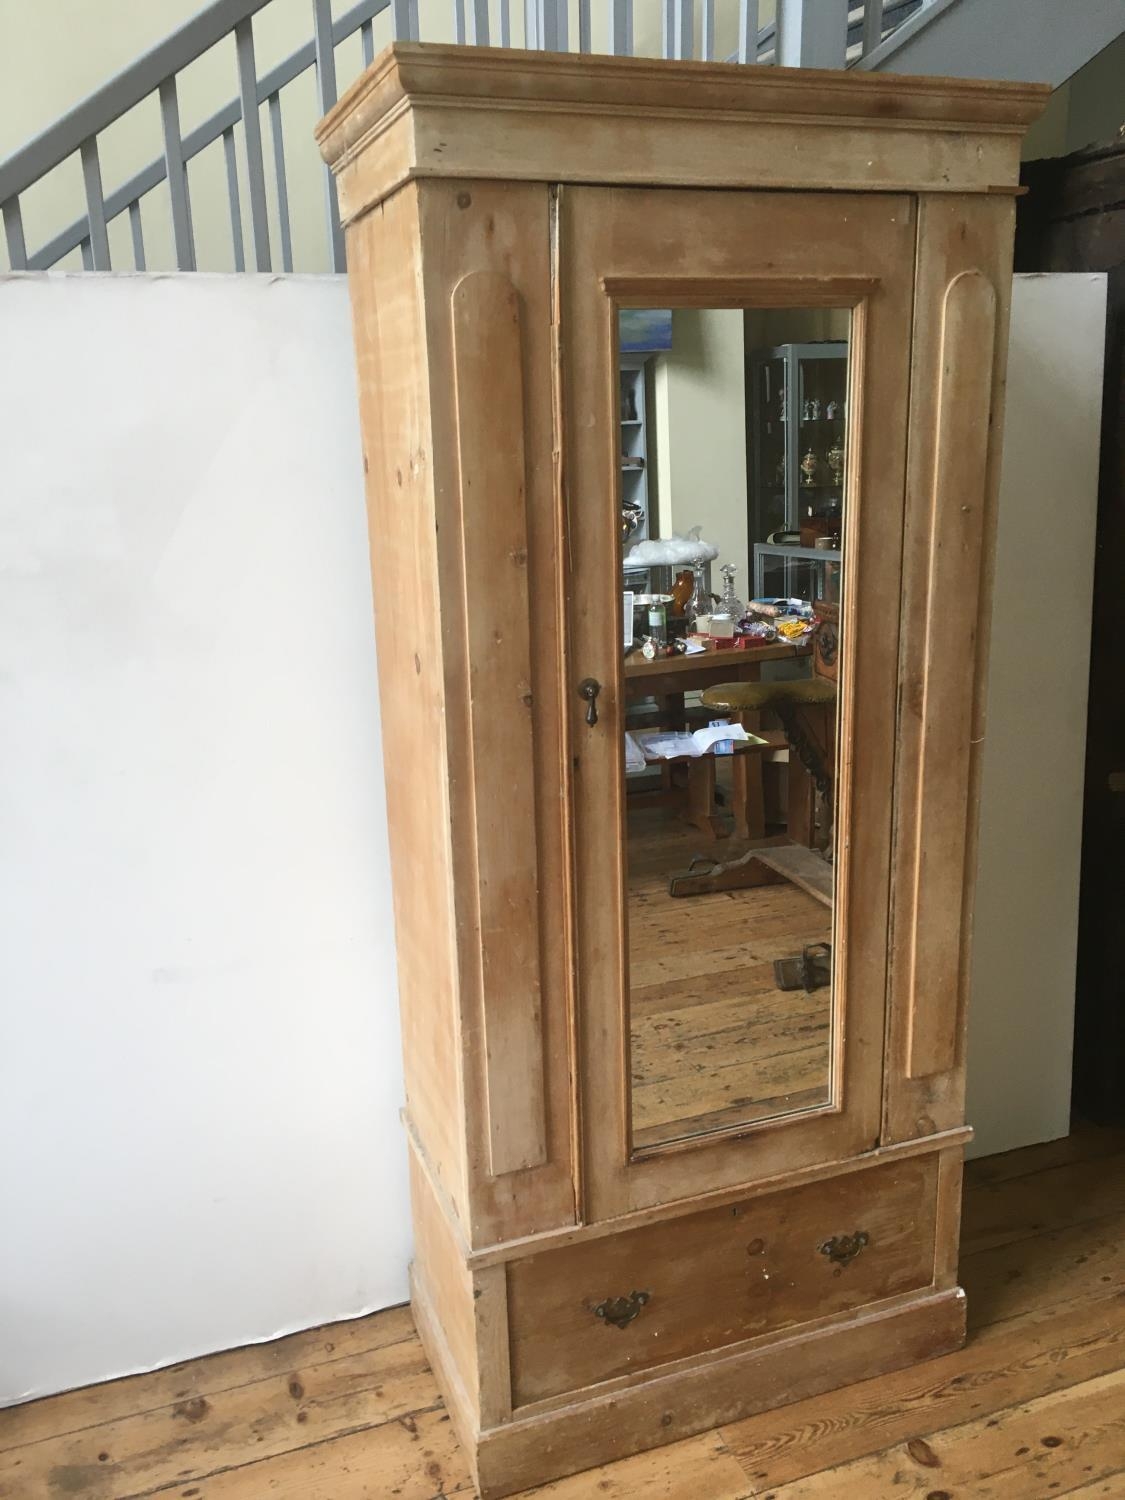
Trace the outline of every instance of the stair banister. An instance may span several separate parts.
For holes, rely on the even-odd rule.
[[[366,58],[373,55],[372,20],[391,7],[393,23],[401,16],[417,30],[417,0],[361,0],[330,27],[331,44],[323,27],[323,6],[318,46],[314,13],[314,38],[259,81],[253,65],[252,17],[271,0],[216,0],[3,161],[0,165],[0,211],[12,270],[45,270],[79,247],[87,269],[110,269],[107,226],[122,212],[128,212],[136,269],[146,268],[139,200],[166,179],[169,184],[174,242],[178,269],[195,269],[186,164],[220,136],[224,140],[236,267],[245,268],[233,128],[241,121],[246,135],[254,258],[257,270],[271,269],[258,106],[269,104],[275,147],[279,137],[278,96],[282,88],[359,29]],[[164,153],[118,189],[104,193],[97,144],[99,133],[153,93],[159,95]],[[80,156],[87,212],[36,252],[28,252],[19,195],[74,154]],[[180,132],[176,78],[191,62],[230,36],[235,36],[240,96],[185,137]],[[274,151],[282,216],[283,261],[292,261],[282,153]]]

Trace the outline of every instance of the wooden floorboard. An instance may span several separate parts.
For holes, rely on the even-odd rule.
[[[831,911],[801,886],[791,882],[673,899],[667,887],[671,874],[687,869],[697,854],[728,859],[741,852],[736,840],[724,840],[721,849],[665,807],[630,811],[628,822],[631,1077],[634,1144],[643,1146],[826,1104],[829,1098],[832,1004],[831,989],[783,991],[777,987],[773,960],[799,955],[807,945],[831,940]],[[801,871],[801,880],[831,881],[831,868],[809,850],[773,849]]]
[[[961,1268],[970,1308],[970,1342],[954,1354],[758,1416],[540,1489],[539,1500],[837,1500],[894,1500],[915,1495],[927,1500],[1125,1500],[1125,1137],[1084,1127],[1065,1141],[971,1164],[965,1189],[966,1246]],[[0,1496],[5,1500],[128,1500],[159,1496],[191,1500],[472,1500],[468,1473],[405,1309],[395,1310],[0,1411]]]

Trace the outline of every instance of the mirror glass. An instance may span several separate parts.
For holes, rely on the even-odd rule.
[[[843,571],[850,313],[847,309],[625,309],[618,310],[625,805],[632,1152],[828,1105],[833,1100],[833,869],[839,626]]]

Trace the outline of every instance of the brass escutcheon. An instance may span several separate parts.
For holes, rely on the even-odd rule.
[[[870,1238],[866,1231],[858,1230],[853,1233],[834,1236],[824,1242],[818,1247],[819,1253],[823,1254],[835,1265],[844,1266],[854,1260],[865,1246],[869,1244]]]
[[[650,1299],[650,1293],[643,1291],[633,1291],[630,1295],[606,1299],[593,1308],[596,1317],[622,1330],[637,1317],[641,1310]]]

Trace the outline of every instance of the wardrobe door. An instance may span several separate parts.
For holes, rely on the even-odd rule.
[[[577,188],[561,190],[557,237],[568,606],[574,894],[585,1215],[598,1219],[856,1155],[879,1140],[888,946],[898,633],[915,235],[915,202],[908,196]],[[627,610],[625,595],[668,593],[667,551],[632,553],[622,507],[640,458],[646,476],[648,536],[664,539],[699,528],[716,552],[710,592],[721,594],[720,564],[734,565],[711,629],[720,634],[734,597],[747,601],[759,545],[786,594],[814,601],[821,629],[803,638],[799,620],[754,647],[663,658],[659,644],[673,600]],[[673,737],[723,715],[694,702],[697,688],[763,682],[745,720],[752,738],[717,756]],[[748,494],[748,473],[798,497],[798,527],[757,535],[763,497]],[[639,347],[644,370],[645,452],[630,437],[639,418],[621,372],[623,355]],[[748,373],[772,354],[789,372],[763,399]],[[649,659],[635,644],[651,635]]]

